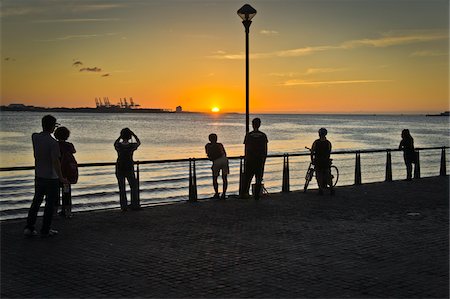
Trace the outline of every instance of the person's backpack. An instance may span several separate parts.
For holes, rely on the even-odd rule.
[[[69,152],[67,152],[62,155],[61,160],[61,170],[64,177],[72,184],[76,184],[78,180],[78,165],[76,160],[73,154]]]

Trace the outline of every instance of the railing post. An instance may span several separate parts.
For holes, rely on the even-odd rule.
[[[355,171],[355,185],[360,185],[362,184],[361,177],[361,168],[360,157],[360,153],[358,150],[356,154]]]
[[[289,154],[284,154],[283,159],[283,168],[282,187],[282,192],[290,192],[290,188],[289,165]]]
[[[244,185],[244,163],[243,158],[244,157],[240,156],[240,161],[239,178],[239,197],[242,197],[243,195],[245,185],[244,187],[243,183]]]
[[[139,208],[140,206],[140,174],[139,165],[139,161],[137,161],[136,164],[137,168],[136,169],[136,177],[137,199],[137,203],[136,203]]]
[[[420,157],[418,149],[415,153],[416,157],[415,162],[414,173],[414,177],[415,179],[419,179],[421,175],[420,172]]]
[[[392,180],[392,169],[391,156],[391,152],[388,148],[387,152],[386,169],[385,181],[387,182],[391,182]]]
[[[197,201],[197,193],[196,176],[195,163],[195,159],[190,158],[189,161],[189,201]]]
[[[440,176],[446,176],[446,156],[445,147],[442,147],[441,154],[440,172]]]

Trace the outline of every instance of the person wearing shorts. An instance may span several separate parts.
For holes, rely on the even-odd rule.
[[[217,134],[209,134],[209,141],[211,142],[205,145],[205,151],[207,155],[209,160],[213,162],[211,169],[212,169],[213,179],[213,185],[215,193],[213,198],[226,199],[226,192],[228,183],[227,178],[228,173],[229,175],[229,166],[228,159],[226,155],[226,151],[221,143],[217,143]],[[223,191],[221,196],[219,195],[218,188],[218,177],[221,171],[222,173],[223,187]]]

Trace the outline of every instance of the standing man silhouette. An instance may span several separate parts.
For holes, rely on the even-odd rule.
[[[326,138],[327,132],[326,128],[320,128],[318,132],[319,136],[319,139],[315,140],[311,148],[311,161],[315,164],[316,177],[319,188],[319,195],[323,195],[324,190],[329,186],[331,195],[334,195],[334,191],[331,180],[331,163],[330,156],[332,148],[331,142]]]
[[[32,138],[35,163],[35,192],[32,204],[29,210],[27,220],[27,224],[24,230],[24,235],[28,237],[37,235],[35,228],[36,219],[41,204],[45,195],[45,206],[41,231],[41,237],[50,237],[58,234],[58,231],[50,229],[52,220],[54,206],[55,202],[59,201],[60,194],[59,193],[60,183],[66,184],[69,182],[62,175],[60,160],[60,149],[57,141],[51,135],[54,131],[57,125],[56,118],[50,115],[47,115],[42,118],[42,125],[43,131],[40,133],[33,133]]]
[[[267,155],[267,149],[268,139],[265,133],[258,130],[261,124],[261,120],[258,117],[252,120],[253,131],[246,134],[244,142],[245,146],[245,162],[244,187],[243,195],[240,197],[248,197],[249,193],[250,185],[254,175],[256,179],[254,194],[254,199],[259,201],[261,192],[261,186],[263,178],[264,168],[265,162]]]

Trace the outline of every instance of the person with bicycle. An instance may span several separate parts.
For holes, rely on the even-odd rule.
[[[319,139],[315,140],[312,146],[311,151],[311,162],[315,165],[316,177],[319,188],[319,195],[323,195],[325,189],[329,186],[330,194],[333,195],[334,191],[331,180],[331,162],[330,157],[332,146],[331,142],[326,138],[327,132],[326,128],[320,128],[318,132],[319,134]]]

